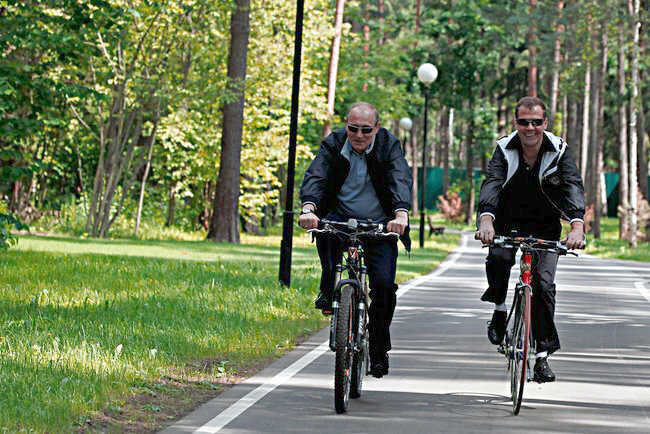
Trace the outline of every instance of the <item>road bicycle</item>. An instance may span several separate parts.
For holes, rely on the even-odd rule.
[[[512,400],[512,410],[514,415],[518,415],[521,407],[525,382],[533,381],[531,365],[534,365],[535,344],[531,331],[531,306],[533,293],[532,284],[532,269],[534,260],[539,260],[538,252],[542,251],[553,252],[561,256],[568,254],[578,256],[578,254],[567,249],[566,245],[558,241],[550,241],[531,237],[511,236],[499,236],[494,238],[492,243],[482,247],[495,247],[521,249],[522,253],[520,260],[520,273],[519,280],[516,285],[512,304],[506,322],[506,331],[504,340],[496,350],[505,356],[510,379],[510,388]]]
[[[370,303],[363,241],[371,239],[393,237],[397,238],[398,234],[384,231],[384,225],[358,221],[350,218],[346,223],[321,219],[320,228],[307,231],[315,236],[335,236],[345,245],[335,271],[335,284],[332,299],[332,313],[330,323],[329,347],[335,354],[334,397],[335,410],[338,414],[346,412],[350,398],[360,398],[362,391],[363,377],[370,373],[369,360],[368,309]]]

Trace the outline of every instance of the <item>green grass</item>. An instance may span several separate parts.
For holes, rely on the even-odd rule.
[[[202,241],[152,241],[80,239],[68,237],[20,236],[18,247],[0,255],[0,432],[32,431],[65,432],[82,428],[88,420],[122,408],[129,399],[144,392],[153,394],[170,375],[182,378],[194,377],[197,365],[211,366],[208,378],[210,384],[227,375],[244,375],[290,348],[302,337],[324,327],[325,319],[312,306],[320,274],[315,248],[304,234],[296,234],[292,258],[292,287],[287,289],[278,284],[279,236],[256,237],[244,236],[241,245],[218,244]],[[404,281],[430,271],[457,245],[458,236],[445,235],[428,240],[424,250],[415,249],[410,259],[402,254],[398,262],[398,281]],[[140,412],[153,413],[161,411],[161,404],[143,401]]]
[[[606,217],[601,220],[601,239],[594,239],[591,234],[587,234],[587,253],[603,257],[615,258],[639,261],[650,262],[650,243],[640,240],[636,248],[630,247],[628,242],[619,240],[619,223],[617,218]]]

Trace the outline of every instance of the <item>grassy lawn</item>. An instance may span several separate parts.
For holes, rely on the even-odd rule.
[[[639,242],[636,248],[630,248],[627,242],[619,240],[618,232],[619,228],[619,223],[617,218],[606,217],[601,220],[601,238],[596,240],[589,233],[587,237],[588,240],[587,253],[603,257],[615,258],[639,261],[650,262],[650,243],[646,242]]]
[[[292,257],[292,288],[278,285],[279,235],[263,237],[244,236],[241,245],[218,244],[202,241],[151,241],[82,239],[67,237],[21,236],[18,246],[0,256],[0,432],[153,431],[219,392],[223,387],[251,374],[327,323],[325,318],[312,308],[320,274],[316,251],[304,234],[297,232]],[[458,235],[443,235],[428,240],[424,250],[415,249],[409,258],[400,250],[397,279],[402,282],[431,271],[457,245]]]

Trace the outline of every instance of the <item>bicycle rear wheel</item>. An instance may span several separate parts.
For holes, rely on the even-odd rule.
[[[530,307],[531,299],[529,287],[522,287],[523,293],[515,307],[515,319],[511,342],[510,355],[511,359],[510,364],[512,407],[514,416],[519,413],[522,401],[524,388],[527,378],[527,373],[530,327]]]
[[[339,305],[336,329],[335,383],[334,392],[335,409],[337,413],[344,413],[347,409],[350,393],[352,360],[354,349],[354,326],[353,322],[355,307],[353,303],[353,293],[354,289],[351,285],[346,285],[341,288],[341,295]]]

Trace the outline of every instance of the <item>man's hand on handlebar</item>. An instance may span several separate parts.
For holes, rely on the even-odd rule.
[[[320,220],[317,215],[313,211],[315,210],[309,205],[304,206],[299,218],[298,222],[301,227],[305,229],[317,229],[319,224]]]
[[[485,245],[491,244],[494,239],[495,233],[493,222],[493,218],[489,215],[484,215],[480,218],[479,229],[475,234],[475,238],[481,241]]]
[[[568,249],[581,249],[585,247],[585,236],[582,222],[577,221],[571,225],[572,229],[568,234],[566,239],[564,242]]]
[[[402,235],[408,224],[408,214],[404,211],[397,211],[395,219],[388,222],[386,226],[386,232],[393,232]]]

